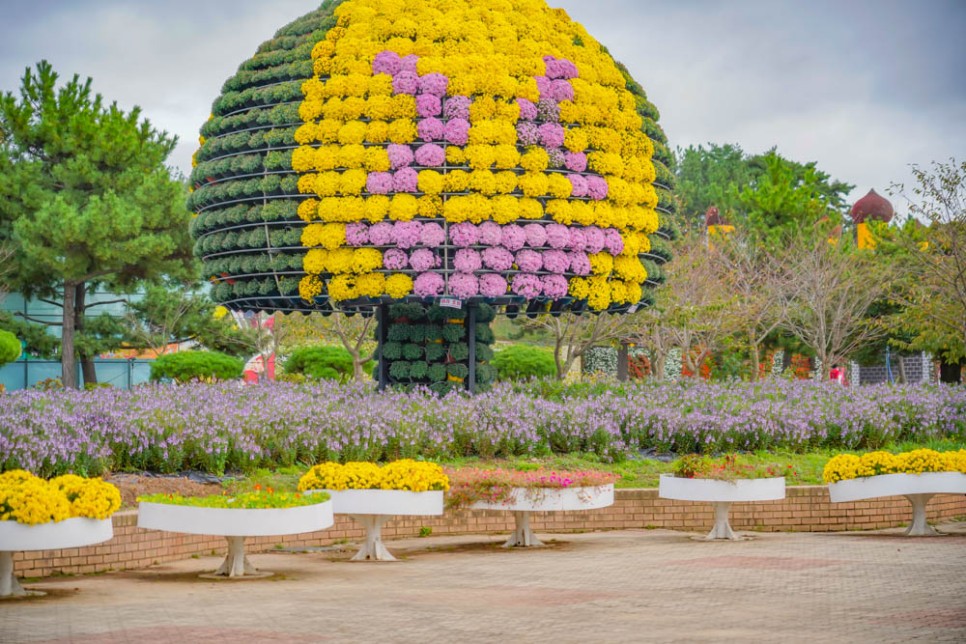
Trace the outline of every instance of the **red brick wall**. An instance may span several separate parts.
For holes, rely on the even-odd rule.
[[[165,562],[184,559],[197,554],[224,553],[224,538],[138,529],[136,525],[136,511],[117,513],[114,518],[114,539],[94,546],[53,551],[18,552],[14,557],[16,575],[23,577],[42,577],[56,573],[73,574],[139,568]],[[737,530],[782,531],[838,531],[879,529],[898,526],[911,521],[911,508],[903,497],[890,497],[850,503],[830,504],[827,488],[820,486],[787,487],[785,500],[733,504],[731,511],[731,526]],[[656,488],[616,490],[614,506],[597,510],[535,514],[530,521],[537,532],[571,532],[635,528],[639,529],[658,528],[702,532],[709,531],[713,523],[712,504],[659,499]],[[463,511],[436,517],[399,517],[383,527],[383,538],[387,540],[417,536],[422,528],[430,528],[433,535],[476,534],[508,532],[513,529],[512,513],[497,511]],[[350,518],[339,515],[333,528],[317,533],[248,539],[247,549],[252,552],[269,551],[279,545],[287,547],[325,546],[341,540],[359,541],[365,534]],[[930,522],[966,515],[966,495],[936,495],[926,508]]]

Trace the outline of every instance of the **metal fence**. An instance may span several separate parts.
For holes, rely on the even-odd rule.
[[[48,379],[60,379],[62,371],[60,362],[55,360],[31,359],[18,360],[0,367],[0,383],[9,391],[33,387],[38,383]],[[98,382],[125,389],[147,382],[150,376],[150,367],[153,361],[140,359],[94,359]],[[83,382],[79,364],[78,366],[78,383]]]

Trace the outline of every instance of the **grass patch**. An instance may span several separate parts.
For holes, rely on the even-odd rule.
[[[439,461],[442,466],[452,468],[469,467],[514,469],[523,471],[541,469],[561,471],[598,470],[615,473],[620,477],[615,486],[619,488],[658,488],[660,475],[674,472],[675,462],[666,463],[652,458],[631,459],[618,463],[604,463],[596,454],[561,454],[544,457],[519,457],[508,459],[483,459],[472,457]],[[785,474],[787,485],[823,485],[822,475],[825,465],[832,457],[845,451],[829,449],[821,449],[803,453],[787,451],[762,451],[740,454],[739,462],[753,466],[772,467]],[[259,469],[252,475],[229,480],[225,485],[230,494],[252,491],[256,486],[282,491],[295,491],[300,477],[308,468],[293,466],[277,470]],[[966,448],[966,440],[936,439],[917,442],[903,442],[886,446],[882,450],[895,453],[925,448],[941,451],[953,451]],[[860,454],[873,450],[858,450],[850,453]]]

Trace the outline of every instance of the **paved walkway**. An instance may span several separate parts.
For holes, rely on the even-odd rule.
[[[397,563],[350,563],[350,551],[280,552],[252,556],[255,566],[277,573],[269,579],[242,581],[201,581],[196,574],[214,569],[220,558],[204,557],[143,570],[93,576],[52,578],[25,584],[50,593],[46,597],[0,601],[0,642],[168,643],[315,642],[724,642],[966,642],[966,523],[943,526],[954,534],[937,538],[904,538],[895,531],[825,534],[760,534],[744,542],[699,542],[682,532],[634,530],[558,536],[547,548],[503,550],[495,536],[413,539],[388,544],[403,560]]]

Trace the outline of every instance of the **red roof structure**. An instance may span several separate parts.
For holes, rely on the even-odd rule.
[[[868,220],[875,220],[887,223],[891,221],[895,213],[892,205],[888,200],[881,196],[873,189],[866,195],[854,203],[850,211],[850,214],[855,224],[860,224]]]

